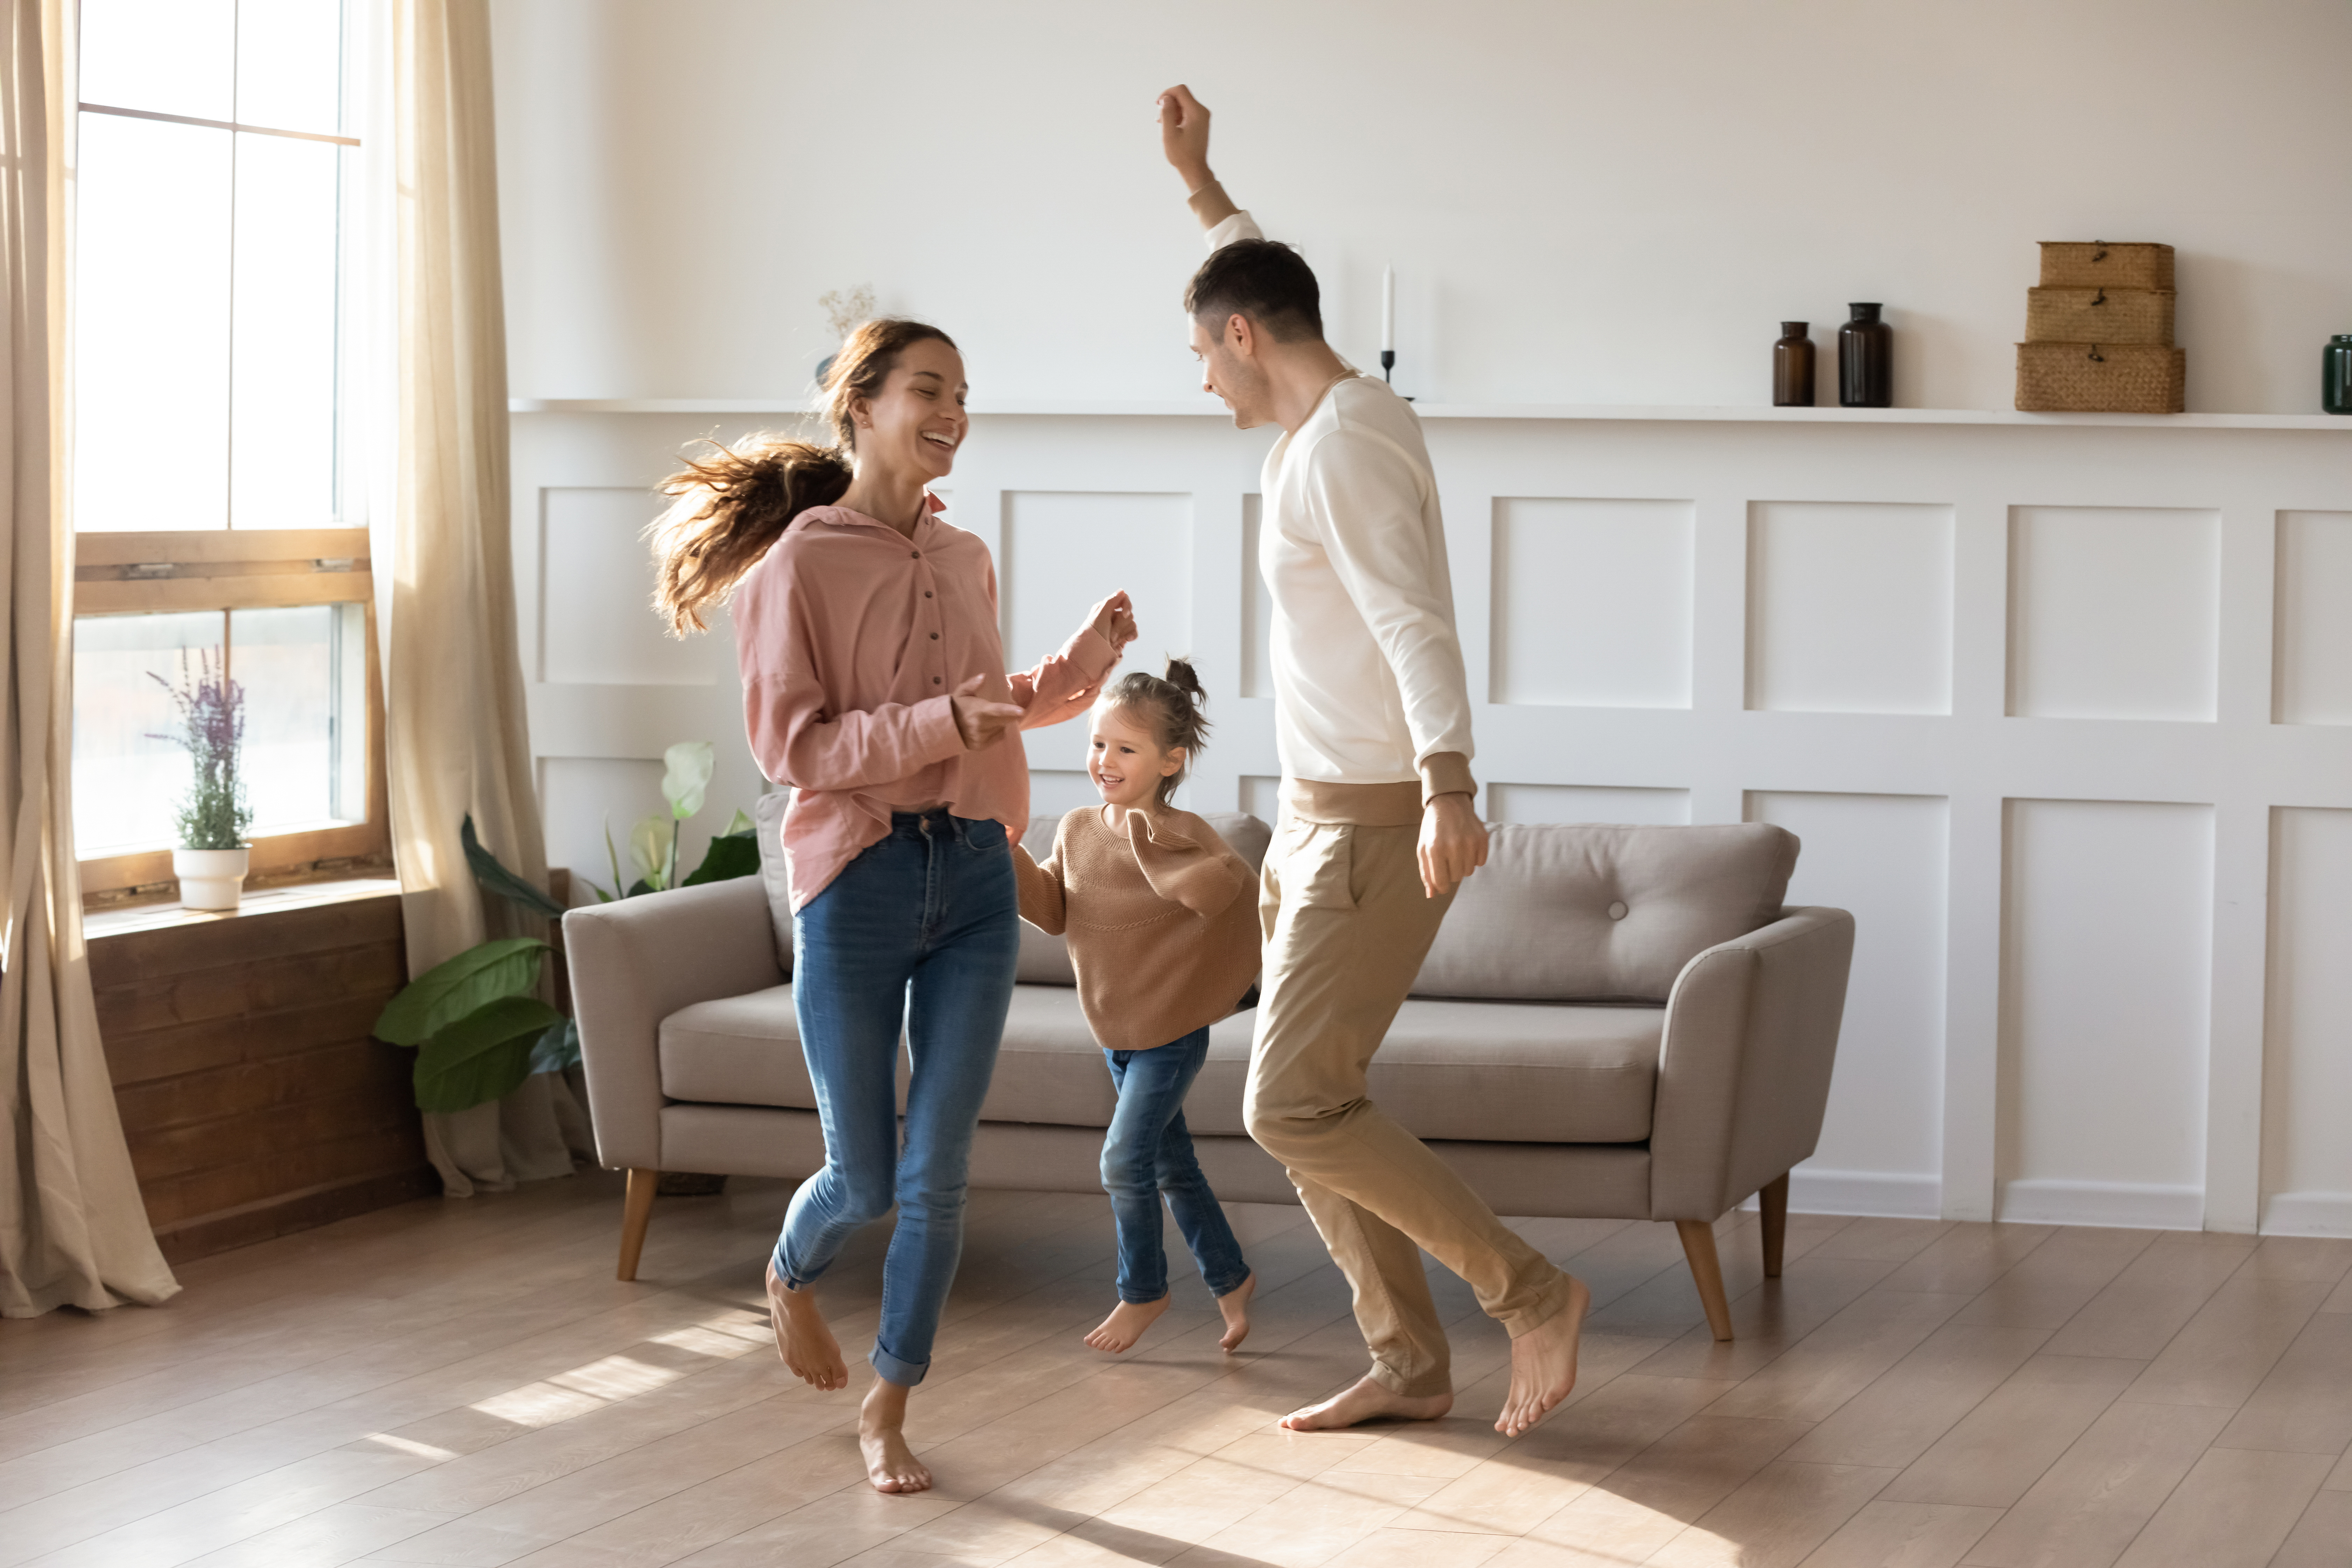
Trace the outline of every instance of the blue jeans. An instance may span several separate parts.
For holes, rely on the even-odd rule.
[[[889,836],[864,851],[795,916],[793,994],[799,1031],[820,1114],[827,1163],[794,1192],[773,1257],[777,1275],[796,1289],[821,1277],[852,1233],[898,1206],[898,1219],[885,1260],[879,1331],[869,1361],[879,1376],[904,1386],[919,1383],[929,1368],[937,1323],[960,1259],[970,1150],[981,1106],[989,1086],[1013,986],[1019,940],[1016,885],[1004,826],[934,813],[895,816]],[[902,1146],[894,1079],[902,1026],[912,1067]]]
[[[1162,1194],[1204,1281],[1214,1295],[1222,1296],[1239,1287],[1250,1275],[1237,1241],[1199,1165],[1181,1109],[1205,1060],[1210,1035],[1205,1027],[1170,1044],[1150,1050],[1104,1052],[1118,1098],[1101,1155],[1101,1180],[1112,1201],[1118,1250],[1118,1290],[1122,1302],[1147,1303],[1164,1298],[1169,1289],[1161,1217]]]

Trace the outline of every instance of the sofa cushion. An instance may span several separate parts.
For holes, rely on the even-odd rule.
[[[1694,826],[1501,825],[1492,827],[1488,863],[1463,884],[1412,987],[1419,996],[1567,1001],[1626,1000],[1664,1003],[1685,964],[1701,951],[1756,931],[1778,918],[1801,845],[1787,830],[1765,823]]]
[[[1664,1011],[1649,1005],[1591,1005],[1411,999],[1402,1005],[1367,1073],[1369,1098],[1423,1139],[1516,1142],[1633,1142],[1648,1138]],[[1212,1028],[1210,1055],[1184,1108],[1188,1127],[1202,1134],[1245,1133],[1242,1110],[1255,1013],[1252,1010]]]
[[[1022,984],[1074,986],[1077,984],[1064,936],[1048,934],[1024,921],[1016,977]],[[1202,817],[1255,870],[1260,869],[1272,832],[1266,824],[1253,816],[1240,813],[1209,813]],[[1022,844],[1040,863],[1050,858],[1061,816],[1034,816],[1022,837]]]
[[[1648,1137],[1664,1011],[1654,1007],[1412,1000],[1404,1004],[1370,1071],[1370,1095],[1421,1138],[1476,1141],[1632,1142]],[[672,1100],[814,1109],[815,1100],[798,1042],[789,984],[695,1005],[663,1020],[659,1038],[663,1092]],[[982,1121],[1107,1127],[1116,1104],[1108,1072],[1071,987],[1019,984],[1015,990]],[[1209,1058],[1184,1107],[1189,1128],[1203,1135],[1244,1135],[1242,1110],[1256,1015],[1250,1010],[1212,1026]],[[908,1064],[898,1052],[898,1102],[905,1107]]]

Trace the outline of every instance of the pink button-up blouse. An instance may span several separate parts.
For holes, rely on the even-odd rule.
[[[944,806],[967,820],[997,819],[1016,837],[1028,826],[1028,769],[1019,730],[1056,722],[1085,710],[1118,657],[1107,639],[1087,627],[1032,671],[1005,675],[993,563],[982,541],[938,519],[934,497],[910,538],[872,517],[835,505],[803,511],[739,584],[732,601],[750,745],[766,777],[796,789],[782,831],[794,910],[806,905],[865,849],[887,836],[892,812]],[[978,753],[966,751],[955,722],[950,695],[972,675],[983,678],[980,696],[1024,708],[1022,724]]]

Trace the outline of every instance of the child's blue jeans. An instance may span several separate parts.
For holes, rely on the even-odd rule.
[[[1237,1241],[1199,1165],[1181,1108],[1206,1058],[1209,1037],[1206,1027],[1155,1049],[1104,1052],[1118,1100],[1101,1154],[1102,1183],[1112,1199],[1118,1249],[1118,1291],[1122,1301],[1139,1304],[1159,1300],[1169,1289],[1161,1217],[1162,1195],[1212,1294],[1222,1296],[1238,1288],[1250,1275]]]

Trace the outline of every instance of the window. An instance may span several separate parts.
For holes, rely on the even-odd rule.
[[[182,658],[211,651],[247,692],[244,763],[257,873],[293,870],[322,861],[380,859],[385,851],[366,535],[346,452],[351,360],[345,246],[360,146],[344,123],[347,22],[343,0],[81,0],[75,335],[77,575],[74,741],[76,837],[86,889],[97,895],[167,881],[174,809],[187,776],[162,680],[175,680]]]

